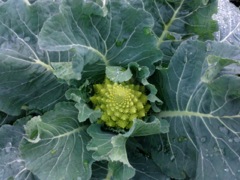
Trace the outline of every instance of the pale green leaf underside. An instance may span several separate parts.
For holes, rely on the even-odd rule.
[[[212,55],[222,57],[227,66],[229,59],[234,58],[240,51],[238,47],[230,47],[226,45],[212,42],[203,43],[196,41],[190,41],[182,44],[174,55],[170,64],[169,69],[161,71],[164,101],[167,109],[159,113],[159,117],[166,119],[170,122],[170,131],[166,137],[170,144],[166,146],[167,152],[153,150],[154,161],[158,163],[164,172],[166,171],[168,175],[178,178],[184,178],[187,176],[197,179],[235,179],[239,176],[240,154],[239,141],[240,143],[240,115],[239,111],[240,99],[240,95],[239,91],[240,85],[240,81],[239,76],[222,74],[218,69],[212,69],[212,71],[217,71],[216,75],[209,80],[207,84],[202,81],[202,77],[208,68],[207,56]]]

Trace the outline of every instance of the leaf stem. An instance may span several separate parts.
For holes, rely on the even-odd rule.
[[[167,34],[170,27],[174,21],[177,15],[183,4],[184,0],[182,0],[178,8],[177,8],[169,22],[164,26],[164,29],[160,37],[159,38],[157,43],[157,47],[161,47],[160,46],[162,43],[166,35]]]
[[[228,119],[235,118],[240,118],[240,115],[236,114],[238,115],[233,115],[221,116],[215,115],[210,113],[206,114],[200,112],[186,111],[182,110],[184,111],[179,110],[173,111],[169,110],[171,111],[161,111],[158,116],[160,118],[164,118],[179,117],[179,116],[182,117],[192,117],[190,116],[205,118],[210,118],[217,119],[224,118]]]
[[[113,172],[111,168],[109,168],[108,171],[106,178],[103,180],[111,180],[112,175],[113,177]]]
[[[53,68],[49,65],[37,59],[36,61],[35,59],[35,63],[39,64],[46,68],[47,70],[52,71],[53,71]]]
[[[101,56],[99,57],[101,58],[107,67],[109,64],[108,60],[107,59],[102,53],[97,50],[93,48],[92,50],[99,56]]]

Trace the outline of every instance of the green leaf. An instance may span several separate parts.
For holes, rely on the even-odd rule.
[[[144,66],[140,66],[139,64],[135,63],[130,63],[129,65],[129,69],[130,67],[132,73],[134,74],[133,77],[143,85],[144,85],[149,92],[148,97],[148,99],[154,112],[159,112],[160,110],[160,108],[159,108],[162,103],[162,101],[157,97],[157,93],[158,91],[155,86],[155,85],[150,82],[148,80],[151,75],[151,74],[148,67]]]
[[[20,180],[24,179],[28,180],[39,179],[31,173],[27,168],[26,170],[25,162],[20,155],[19,148],[18,150],[20,141],[23,137],[24,133],[23,126],[19,126],[3,125],[0,129],[0,138],[1,136],[0,143],[0,179],[13,179]]]
[[[121,135],[117,136],[111,133],[105,132],[101,130],[101,126],[97,124],[92,124],[88,129],[87,131],[92,138],[93,138],[87,146],[88,150],[95,151],[93,154],[93,158],[98,161],[103,160],[111,160],[111,158],[109,157],[111,154],[112,160],[113,161],[117,160],[113,158],[118,158],[118,156],[121,157],[121,162],[122,162],[129,165],[127,158],[125,149],[123,148],[119,148],[120,147],[124,147],[124,146],[126,139],[124,139]],[[113,143],[117,141],[119,138],[120,145],[119,143],[117,148],[116,146],[115,149]],[[117,150],[119,149],[120,152],[118,153]],[[118,155],[114,155],[117,153]]]
[[[91,109],[87,103],[89,100],[89,94],[87,86],[89,85],[89,83],[87,80],[80,88],[76,89],[69,89],[66,93],[66,97],[68,100],[72,100],[78,103],[75,104],[76,109],[78,109],[78,118],[79,122],[83,122],[87,120],[88,119],[90,119],[90,122],[95,122],[100,118],[102,114],[100,110],[95,110]]]
[[[239,38],[240,36],[240,25],[239,27],[240,20],[240,16],[239,7],[238,7],[230,1],[224,0],[219,0],[218,3],[218,12],[212,17],[216,20],[217,20],[219,28],[219,31],[215,33],[215,40],[221,42],[223,42],[237,46],[239,46],[240,44]]]
[[[230,64],[228,59],[232,59],[233,63],[240,52],[239,47],[229,46],[225,44],[214,42],[209,42],[187,41],[180,46],[172,59],[168,69],[161,69],[160,74],[161,82],[158,87],[161,91],[164,98],[165,110],[159,113],[159,118],[163,118],[169,121],[170,125],[170,132],[165,136],[155,138],[154,143],[160,144],[160,147],[152,147],[152,156],[154,160],[165,173],[169,176],[178,179],[183,179],[187,178],[196,179],[235,179],[239,176],[240,156],[239,140],[240,118],[239,110],[240,102],[240,78],[234,74],[226,74],[221,72]],[[208,59],[215,56],[222,57],[222,59],[217,58],[217,63],[222,63],[222,70],[209,69],[209,64]],[[208,83],[202,82],[202,77],[208,72],[214,72],[216,76],[212,77]]]
[[[130,168],[125,164],[123,164],[119,162],[109,162],[108,168],[108,172],[109,171],[107,176],[106,179],[120,180],[124,180],[129,179],[133,177],[135,173],[134,169]]]
[[[205,40],[214,39],[213,33],[218,29],[216,21],[212,20],[212,15],[217,12],[217,0],[209,0],[205,1],[197,0],[181,0],[177,1],[169,0],[162,1],[150,0],[143,0],[139,1],[133,0],[128,0],[134,7],[143,9],[149,12],[154,18],[154,26],[153,31],[158,37],[158,45],[161,49],[165,56],[164,61],[168,60],[172,57],[180,43],[189,38],[197,36],[198,39]]]
[[[98,7],[94,2],[88,2],[81,0],[74,0],[70,1],[64,0],[60,7],[60,13],[47,20],[43,27],[39,36],[39,43],[41,48],[45,50],[56,51],[61,51],[70,50],[75,52],[75,56],[72,61],[73,65],[73,71],[76,73],[82,73],[82,80],[88,79],[90,82],[104,76],[106,66],[122,66],[126,68],[129,62],[137,62],[142,66],[147,66],[152,73],[154,69],[153,63],[159,61],[162,57],[161,53],[156,46],[157,38],[153,35],[144,33],[144,28],[152,28],[154,23],[152,16],[144,10],[135,9],[125,1],[112,0],[107,2],[106,7],[109,10],[107,14],[104,13],[102,8]]]
[[[89,107],[87,104],[82,101],[81,101],[74,106],[79,110],[78,118],[79,122],[83,122],[87,120],[87,119],[91,119],[90,120],[92,123],[97,121],[101,116],[102,114],[100,110],[94,110],[90,108]]]
[[[68,100],[72,100],[78,103],[79,102],[82,100],[83,101],[87,103],[90,101],[89,98],[89,97],[92,92],[92,86],[88,80],[85,81],[85,82],[81,84],[79,88],[70,88],[66,91],[65,95]]]
[[[95,161],[92,166],[92,175],[91,180],[96,180],[103,179],[107,176],[108,170],[108,162],[106,161]]]
[[[139,139],[141,140],[145,139],[144,137],[140,137],[140,138],[129,139],[127,143],[127,148],[128,156],[129,160],[132,165],[136,170],[135,176],[131,179],[136,180],[144,180],[148,179],[150,180],[165,179],[169,178],[165,175],[163,171],[162,173],[160,167],[155,164],[151,157],[151,153],[145,150],[147,145],[149,144],[143,141],[139,142],[135,139]]]
[[[72,69],[72,63],[70,62],[55,62],[51,63],[51,64],[53,68],[53,74],[58,78],[64,80],[69,84],[70,84],[70,80],[73,79],[80,80],[81,78],[81,74],[74,73]]]
[[[121,67],[117,66],[107,66],[106,69],[106,73],[107,79],[108,77],[111,81],[115,82],[119,82],[119,83],[127,81],[131,79],[132,75],[132,73],[130,69],[129,68],[127,69],[126,70]]]
[[[110,162],[109,166],[118,167],[117,172],[110,172],[117,169],[110,170],[113,168],[108,169],[110,174],[112,176],[117,179],[128,179],[135,175],[135,170],[129,162],[126,149],[126,143],[129,137],[140,136],[144,136],[161,133],[162,128],[158,119],[155,119],[153,122],[147,123],[141,120],[135,120],[133,125],[127,133],[123,134],[115,134],[105,131],[101,131],[101,125],[93,124],[89,127],[87,131],[92,138],[92,139],[87,146],[87,150],[94,151],[92,157],[97,161],[106,160]],[[115,176],[112,175],[115,174]]]
[[[1,74],[0,83],[0,95],[1,99],[0,104],[0,110],[10,115],[19,115],[24,105],[24,109],[36,109],[46,110],[53,107],[56,102],[63,99],[66,87],[57,81],[56,77],[53,75],[50,63],[51,59],[58,60],[65,59],[67,53],[62,52],[52,53],[40,49],[37,43],[38,39],[38,35],[41,28],[46,19],[53,15],[58,9],[58,4],[50,1],[38,1],[32,5],[27,2],[29,1],[19,0],[17,1],[13,0],[9,0],[0,6],[0,70]]]
[[[121,179],[127,179],[131,178],[134,174],[134,170],[132,166],[129,164],[127,154],[125,147],[125,144],[127,140],[128,139],[120,134],[118,136],[108,132],[105,132],[101,130],[101,126],[96,124],[92,124],[87,130],[90,135],[92,139],[87,146],[87,150],[93,151],[93,157],[96,161],[105,160],[109,161],[110,165],[109,169],[108,170],[108,179],[111,179],[113,176],[113,174],[118,175],[113,178]],[[121,174],[123,173],[113,172],[117,170],[113,167],[119,166],[117,171],[123,172],[125,173]],[[125,176],[126,171],[128,172],[132,172],[130,178],[128,174]]]
[[[167,133],[169,129],[169,125],[166,121],[162,120],[157,119],[159,118],[153,117],[151,118],[154,119],[150,122],[145,122],[141,120],[137,120],[133,123],[133,127],[126,133],[124,135],[125,137],[129,137],[146,136],[161,133]]]
[[[53,180],[64,179],[76,179],[80,178],[87,179],[91,178],[91,165],[93,161],[91,157],[91,153],[86,150],[86,145],[90,139],[90,138],[86,132],[87,125],[81,124],[79,123],[77,118],[78,112],[72,103],[60,103],[56,105],[55,109],[44,114],[45,115],[33,118],[26,124],[25,128],[27,136],[21,143],[20,148],[22,156],[26,163],[27,168],[35,174],[41,179],[49,179]]]
[[[131,162],[136,170],[136,172],[135,176],[131,179],[136,180],[147,180],[147,179],[151,180],[168,179],[170,178],[163,174],[163,172],[161,172],[160,168],[150,159],[146,157],[142,156],[138,157],[136,157],[136,154],[132,154],[130,158],[134,159]]]
[[[240,62],[235,60],[222,58],[218,56],[211,56],[211,55],[207,57],[208,62],[210,67],[206,70],[205,74],[202,76],[201,80],[206,83],[210,83],[217,77],[224,67],[229,66],[227,65],[233,64],[240,65]]]

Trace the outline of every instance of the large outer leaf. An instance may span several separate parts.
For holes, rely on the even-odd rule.
[[[240,84],[240,78],[235,75],[221,74],[211,78],[206,85],[206,71],[208,69],[208,63],[205,58],[210,54],[224,58],[239,59],[240,48],[223,44],[210,42],[204,43],[196,41],[190,41],[184,43],[179,47],[170,64],[169,68],[165,70],[161,70],[161,87],[166,109],[160,113],[159,117],[166,119],[170,122],[170,132],[158,143],[160,147],[153,147],[152,154],[154,161],[161,167],[163,172],[167,173],[169,176],[182,179],[189,177],[192,179],[209,179],[213,180],[238,179],[239,175],[240,159],[240,113],[239,109],[240,103],[240,96],[239,92]],[[159,136],[154,142],[159,141]],[[204,82],[201,80],[204,76]],[[216,69],[209,68],[213,71]],[[217,67],[216,71],[220,71]],[[163,142],[166,145],[162,146]]]
[[[107,65],[117,66],[115,65],[127,66],[128,63],[133,62],[137,62],[141,65],[148,66],[152,71],[154,68],[153,63],[161,59],[161,53],[156,46],[157,38],[147,30],[152,28],[154,24],[154,20],[150,14],[143,10],[138,10],[133,8],[125,1],[120,1],[116,0],[108,1],[108,5],[102,7],[95,3],[89,1],[77,0],[64,0],[60,8],[61,13],[54,16],[45,23],[42,30],[41,30],[39,43],[41,48],[52,51],[56,51],[71,50],[75,52],[75,56],[73,60],[73,71],[77,74],[83,73],[83,79],[87,77],[90,81],[94,76],[94,80],[104,75],[104,70]]]
[[[22,156],[26,163],[27,168],[29,169],[41,179],[47,180],[72,179],[89,179],[91,176],[91,167],[92,161],[91,154],[86,149],[86,145],[90,138],[86,132],[87,126],[79,123],[77,117],[78,113],[73,103],[60,103],[56,105],[55,109],[47,113],[42,116],[34,117],[27,123],[25,129],[28,136],[21,143],[20,148]]]
[[[154,18],[154,27],[153,31],[158,37],[158,45],[161,49],[165,56],[163,60],[170,60],[176,49],[180,43],[188,38],[195,36],[202,40],[208,40],[214,38],[213,34],[217,29],[217,23],[212,20],[212,15],[217,12],[217,0],[180,0],[176,1],[170,0],[142,0],[138,1],[134,0],[127,0],[134,6],[143,9],[149,12]]]
[[[0,76],[1,74],[0,83],[0,110],[11,115],[19,115],[19,114],[23,105],[25,109],[37,108],[45,110],[54,105],[58,100],[62,99],[65,87],[57,81],[51,70],[51,66],[49,64],[51,60],[57,61],[63,59],[65,60],[66,54],[61,52],[55,53],[50,53],[40,50],[37,44],[39,32],[45,20],[57,11],[58,5],[50,1],[39,1],[31,5],[27,1],[21,0],[16,1],[14,0],[8,0],[7,2],[0,5]]]
[[[23,180],[30,180],[39,179],[33,175],[25,166],[25,164],[24,160],[20,157],[20,153],[18,148],[19,146],[20,141],[24,135],[24,131],[22,126],[15,126],[5,125],[0,128],[0,179],[3,180],[8,179]]]
[[[213,17],[218,21],[219,27],[219,31],[215,33],[217,41],[224,42],[234,45],[240,45],[240,13],[239,8],[238,8],[227,0],[219,0],[218,3],[218,13]]]

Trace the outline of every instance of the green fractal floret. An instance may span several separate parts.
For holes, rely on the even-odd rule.
[[[144,93],[145,89],[144,86],[135,85],[127,82],[123,83],[116,83],[112,82],[108,79],[104,80],[103,84],[95,84],[94,87],[95,94],[90,99],[95,106],[96,109],[100,109],[102,111],[102,115],[99,122],[104,122],[107,126],[117,128],[129,129],[132,125],[134,119],[137,118],[142,119],[140,118],[144,117],[150,108],[150,106],[147,102],[147,97]]]

